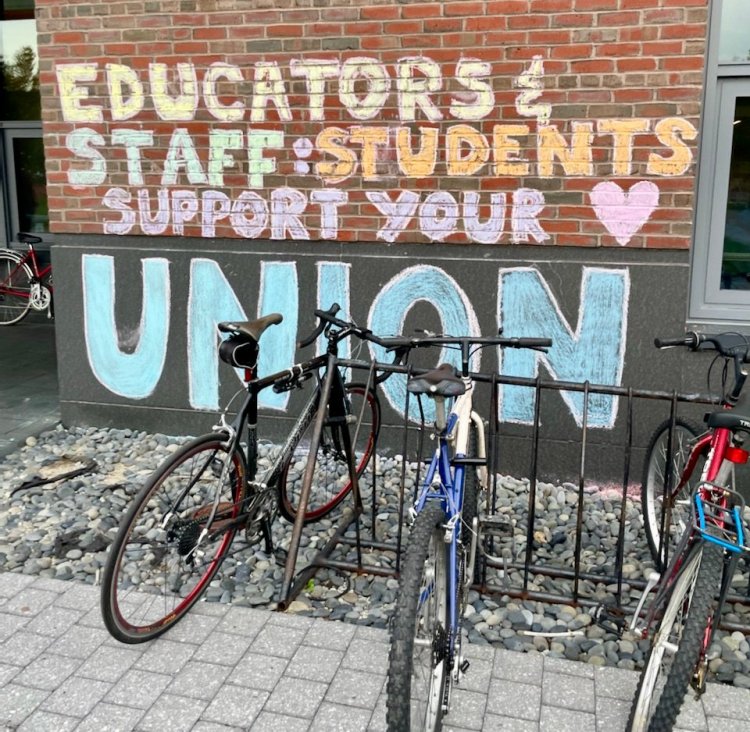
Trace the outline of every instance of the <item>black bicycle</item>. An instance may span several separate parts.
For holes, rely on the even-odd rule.
[[[185,615],[212,582],[238,531],[243,531],[248,545],[264,541],[266,552],[272,553],[271,524],[280,512],[288,521],[311,522],[329,514],[352,490],[361,506],[356,479],[363,474],[375,447],[380,424],[380,405],[371,385],[345,383],[336,361],[340,341],[352,336],[378,343],[379,339],[368,330],[337,318],[338,304],[325,311],[316,310],[318,327],[298,345],[310,346],[322,333],[327,340],[326,353],[260,379],[255,372],[262,332],[283,320],[281,314],[271,314],[254,321],[219,323],[219,331],[228,335],[218,349],[222,361],[245,371],[245,398],[234,419],[226,421],[226,408],[213,432],[197,437],[178,450],[152,474],[125,515],[109,552],[104,572],[101,600],[104,622],[111,635],[124,643],[141,643],[162,634]],[[268,387],[280,392],[305,386],[308,381],[314,383],[311,395],[270,467],[258,476],[258,394]]]

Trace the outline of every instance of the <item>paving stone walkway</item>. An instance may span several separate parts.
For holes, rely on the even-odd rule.
[[[385,684],[388,648],[386,631],[338,622],[202,602],[170,632],[150,643],[132,646],[119,644],[105,631],[99,615],[98,587],[9,573],[0,573],[0,724],[6,730],[57,732],[72,730],[121,730],[218,732],[222,730],[348,732],[385,730]],[[461,688],[456,690],[445,730],[612,732],[623,731],[637,676],[632,672],[472,645],[467,653],[472,665]],[[750,691],[712,684],[701,702],[690,701],[679,719],[679,729],[713,732],[750,732]]]

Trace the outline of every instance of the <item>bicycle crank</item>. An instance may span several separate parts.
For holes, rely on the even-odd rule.
[[[52,296],[51,291],[46,286],[39,283],[34,283],[31,285],[30,296],[30,304],[33,309],[37,311],[42,311],[50,307]]]

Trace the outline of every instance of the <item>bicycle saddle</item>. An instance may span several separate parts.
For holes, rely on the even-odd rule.
[[[257,342],[264,331],[270,326],[276,324],[280,324],[283,320],[283,316],[278,313],[272,313],[258,319],[250,321],[227,321],[218,323],[218,330],[223,333],[240,334],[246,336],[256,342]]]
[[[747,397],[743,394],[733,409],[725,409],[706,414],[704,420],[709,428],[726,428],[732,430],[742,430],[746,432],[750,432],[750,408]]]
[[[456,375],[455,369],[452,365],[444,363],[436,369],[412,378],[407,383],[407,391],[416,394],[426,394],[430,396],[442,396],[447,397],[458,396],[465,393],[466,388],[462,379]]]
[[[19,232],[17,235],[17,238],[20,243],[33,244],[38,244],[42,243],[43,239],[37,236],[23,232]]]

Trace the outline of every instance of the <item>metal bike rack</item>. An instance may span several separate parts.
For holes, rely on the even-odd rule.
[[[634,467],[638,473],[641,464],[633,465],[634,446],[635,405],[645,401],[669,404],[669,418],[674,426],[679,406],[687,404],[715,404],[714,400],[702,395],[660,391],[638,390],[633,388],[477,373],[472,375],[476,383],[488,383],[493,396],[489,401],[487,440],[489,486],[486,516],[495,516],[498,487],[498,449],[503,443],[502,426],[499,422],[499,386],[523,386],[534,391],[534,418],[527,435],[531,449],[527,478],[529,482],[523,559],[502,560],[484,555],[478,558],[481,591],[489,595],[501,595],[550,603],[572,604],[583,607],[594,606],[599,602],[581,590],[583,581],[617,587],[612,593],[616,605],[628,612],[633,608],[624,590],[623,567],[625,563],[626,508]],[[425,431],[409,420],[410,395],[406,391],[400,441],[402,460],[398,505],[390,508],[398,512],[399,520],[395,539],[385,540],[377,535],[378,445],[374,445],[371,469],[371,507],[363,507],[353,463],[348,466],[355,486],[333,534],[308,565],[294,577],[304,512],[310,488],[312,469],[307,470],[287,561],[279,608],[285,609],[320,567],[362,575],[397,576],[404,542],[405,511],[413,497],[406,495],[404,483],[408,455],[419,471],[423,463]],[[534,547],[534,535],[537,518],[536,502],[539,480],[539,459],[542,439],[541,416],[544,397],[554,391],[578,392],[583,395],[582,423],[578,437],[576,480],[569,480],[576,488],[575,542],[572,566],[559,566],[540,561]],[[610,573],[585,571],[581,561],[587,480],[597,478],[587,473],[591,428],[586,424],[592,395],[607,395],[624,400],[624,441],[612,447],[622,452],[622,478],[619,484],[619,524]],[[368,387],[378,389],[373,374],[391,372],[410,375],[421,371],[408,366],[339,359],[330,365],[368,371]],[[750,591],[745,595],[731,594],[727,602],[748,605],[748,624],[724,623],[726,629],[750,632]],[[391,553],[395,557],[393,569],[363,562],[363,553]],[[534,577],[565,581],[570,590],[566,592],[534,589]],[[522,581],[514,586],[488,579],[492,569],[519,573]],[[336,549],[357,553],[354,558],[335,559]],[[629,578],[626,584],[640,590],[646,581]],[[485,536],[485,552],[492,549],[493,536]],[[321,398],[326,400],[331,384],[326,380]],[[322,420],[322,411],[313,438],[319,439]],[[353,523],[355,528],[355,537],[345,535]],[[361,524],[367,510],[370,514],[367,527]],[[414,441],[417,448],[409,449]]]

